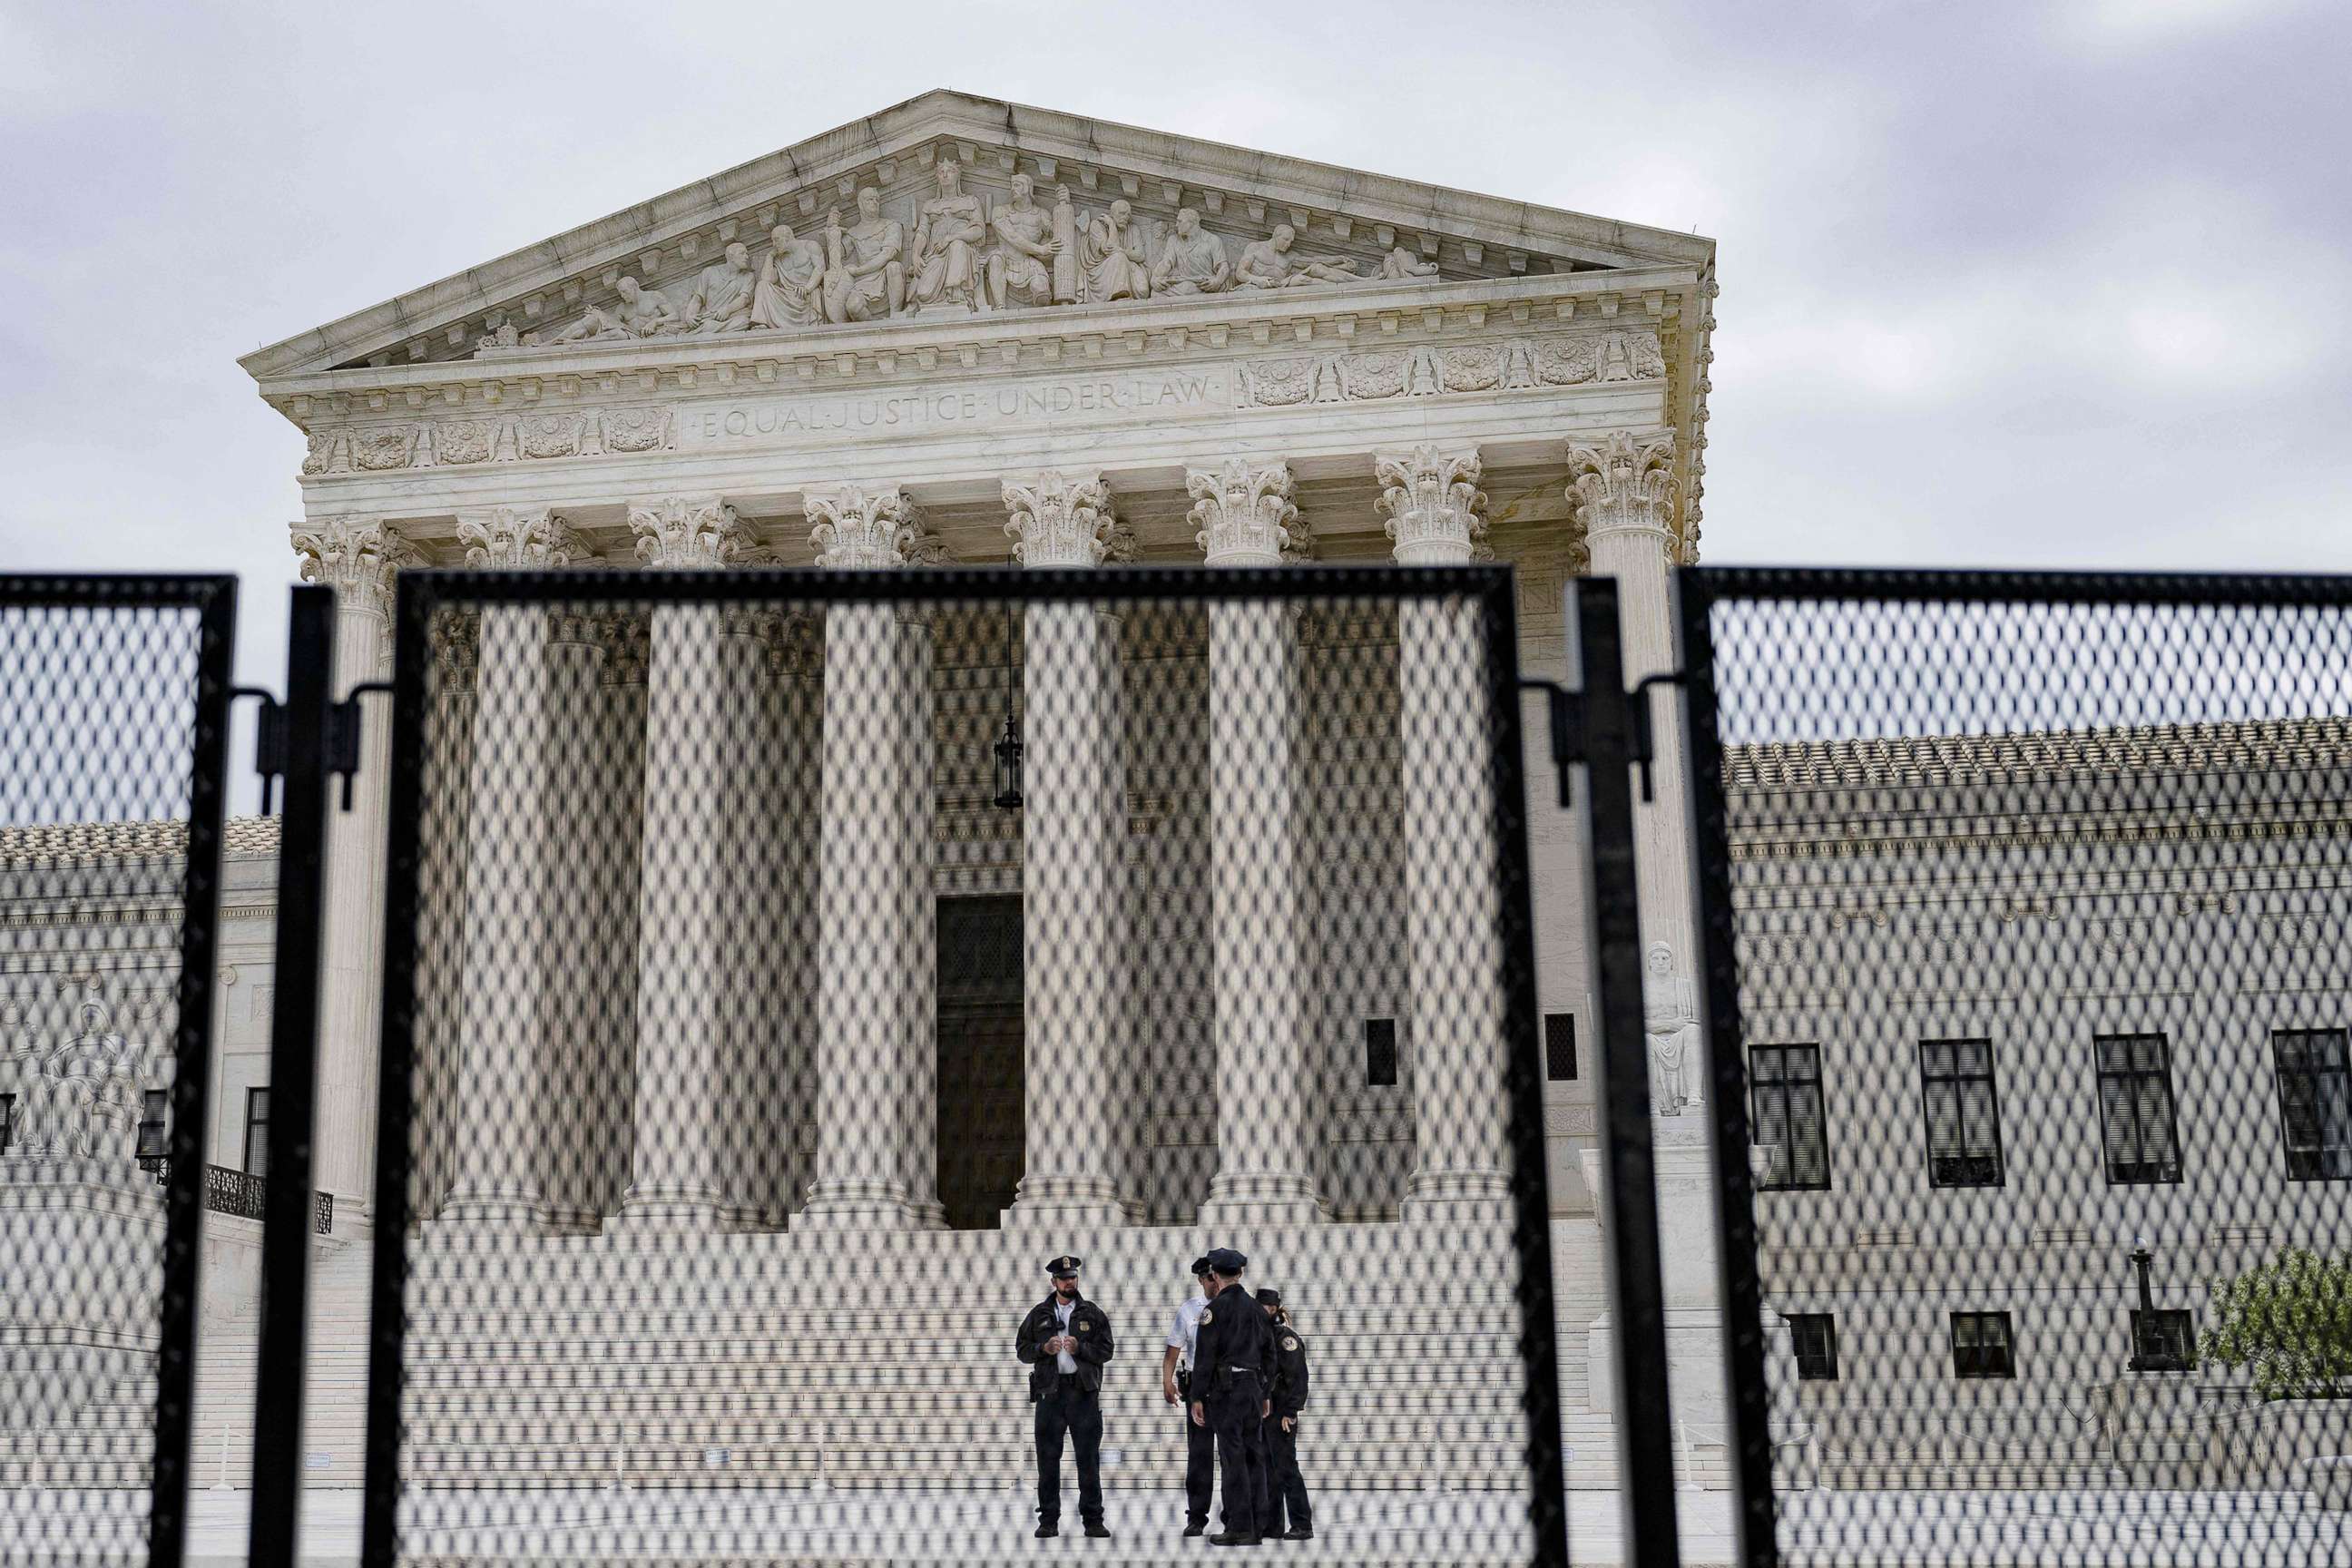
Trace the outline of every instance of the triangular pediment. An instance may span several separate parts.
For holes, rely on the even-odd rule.
[[[940,89],[256,352],[240,362],[258,381],[363,365],[387,366],[530,355],[545,346],[617,338],[613,325],[668,337],[696,324],[710,335],[825,333],[822,287],[742,321],[710,314],[704,278],[739,241],[753,274],[766,270],[778,225],[793,228],[803,275],[821,273],[834,246],[857,253],[858,193],[877,192],[882,230],[897,225],[904,249],[915,247],[926,206],[940,198],[942,165],[954,165],[965,205],[987,223],[1013,202],[1016,175],[1034,185],[1033,231],[1064,237],[1069,258],[995,287],[1003,299],[972,299],[959,279],[922,278],[918,256],[901,258],[914,315],[1138,303],[1119,295],[1116,266],[1090,272],[1079,258],[1089,225],[1106,235],[1115,202],[1128,205],[1123,237],[1147,276],[1164,257],[1181,210],[1191,210],[1229,277],[1220,294],[1267,299],[1233,275],[1252,266],[1259,281],[1288,272],[1286,300],[1357,288],[1447,284],[1616,268],[1710,268],[1712,240]],[[854,308],[864,325],[898,318],[878,279]],[[623,311],[624,279],[661,297]],[[1292,230],[1290,248],[1277,259],[1262,248],[1281,226]],[[1003,248],[991,232],[973,249],[982,255]],[[845,238],[827,232],[836,212]]]

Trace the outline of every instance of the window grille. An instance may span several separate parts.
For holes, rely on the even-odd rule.
[[[265,1178],[268,1173],[269,1095],[268,1087],[247,1089],[243,1144],[243,1171],[253,1175]]]
[[[2161,1309],[2147,1310],[2134,1309],[2129,1312],[2133,1350],[2132,1370],[2147,1372],[2180,1372],[2191,1370],[2195,1364],[2192,1313],[2185,1310]]]
[[[1964,1379],[2007,1379],[2015,1376],[2011,1314],[2005,1311],[1952,1312],[1950,1331],[1956,1376]]]
[[[2175,1184],[2181,1180],[2175,1105],[2167,1038],[2160,1034],[2102,1037],[2095,1041],[2107,1180],[2113,1185]]]
[[[1546,1077],[1548,1081],[1574,1081],[1578,1076],[1577,1047],[1574,1014],[1569,1013],[1554,1013],[1544,1016],[1544,1031]]]
[[[1821,1190],[1831,1186],[1819,1046],[1808,1044],[1753,1047],[1750,1053],[1754,1109],[1754,1142],[1771,1151],[1762,1185],[1767,1189]]]
[[[1398,1081],[1398,1060],[1395,1020],[1388,1018],[1367,1019],[1365,1039],[1367,1083],[1372,1086],[1395,1086]]]
[[[2352,1062],[2347,1062],[2347,1040],[2344,1030],[2281,1031],[2273,1037],[2288,1177],[2293,1180],[2339,1180],[2352,1177]]]
[[[1988,1187],[2002,1185],[2004,1178],[1991,1045],[1988,1039],[1921,1041],[1920,1060],[1931,1187]]]
[[[1792,1349],[1800,1381],[1836,1381],[1839,1375],[1834,1316],[1829,1313],[1785,1314],[1791,1333]]]

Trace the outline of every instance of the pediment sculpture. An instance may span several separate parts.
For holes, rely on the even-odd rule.
[[[582,314],[551,331],[521,331],[509,322],[478,341],[477,353],[568,343],[790,331],[914,317],[1181,298],[1233,292],[1410,282],[1438,278],[1439,267],[1400,243],[1373,268],[1350,258],[1303,254],[1295,225],[1277,222],[1265,237],[1239,246],[1203,226],[1198,209],[1182,207],[1158,238],[1125,196],[1098,210],[1078,211],[1066,184],[1043,200],[1031,175],[1017,173],[996,198],[967,186],[961,162],[949,157],[937,164],[937,192],[910,209],[911,223],[891,215],[878,186],[857,188],[853,219],[830,207],[814,236],[803,237],[788,224],[772,228],[763,256],[735,240],[688,286],[673,282],[670,293],[633,274],[614,280],[617,300],[586,307]]]
[[[112,1026],[111,1009],[94,990],[84,996],[78,1008],[78,1027],[69,1037],[53,1042],[28,1029],[12,1046],[8,1057],[16,1064],[20,1149],[31,1155],[73,1156],[131,1155],[134,1148],[142,1100],[136,1048]]]

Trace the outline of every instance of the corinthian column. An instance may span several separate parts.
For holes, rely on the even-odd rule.
[[[1024,1168],[1014,1209],[1020,1219],[1058,1225],[1116,1225],[1125,1218],[1120,1189],[1134,1096],[1122,1092],[1116,1075],[1126,1020],[1117,979],[1124,885],[1124,790],[1118,724],[1120,672],[1115,620],[1106,628],[1092,604],[1076,601],[1032,604],[1024,611],[1027,736],[1024,785]],[[1029,482],[1003,484],[1016,559],[1029,568],[1093,568],[1102,563],[1115,521],[1100,477],[1046,471]]]
[[[558,1067],[549,1056],[563,1043],[551,1037],[548,970],[558,939],[564,878],[551,816],[561,738],[582,728],[580,710],[564,712],[564,693],[579,683],[577,669],[552,670],[549,630],[554,612],[544,605],[490,605],[481,612],[463,905],[462,985],[456,1180],[443,1208],[443,1217],[520,1226],[547,1215],[542,1143],[558,1123],[548,1113]],[[591,555],[565,521],[551,510],[500,508],[457,518],[467,566],[479,570],[562,568]]]
[[[389,769],[389,705],[362,700],[361,772],[353,782],[352,810],[328,814],[314,1183],[363,1211],[373,1204],[380,1029],[381,963]],[[291,532],[303,580],[333,587],[338,604],[333,689],[338,694],[391,673],[390,618],[394,574],[424,559],[392,526],[376,520],[335,516],[296,526]]]
[[[1320,1216],[1306,1112],[1307,1054],[1300,853],[1296,836],[1297,632],[1290,605],[1270,601],[1212,604],[1210,610],[1210,838],[1218,1162],[1202,1222],[1219,1225],[1313,1221]],[[1188,470],[1191,518],[1211,567],[1243,568],[1277,566],[1309,542],[1292,500],[1293,482],[1286,463],[1234,458],[1216,470]]]
[[[1678,493],[1671,431],[1640,437],[1621,430],[1596,445],[1570,444],[1570,493],[1577,505],[1591,552],[1591,574],[1617,579],[1627,681],[1631,683],[1674,668],[1674,636],[1670,620],[1669,570],[1677,562],[1675,526]],[[1671,689],[1643,699],[1654,704],[1654,802],[1635,804],[1637,884],[1644,951],[1660,941],[1669,945],[1673,975],[1688,978],[1696,954],[1696,924],[1691,904],[1683,741]]]
[[[928,622],[888,603],[836,605],[827,611],[823,716],[818,916],[817,1153],[808,1200],[796,1223],[809,1226],[888,1227],[938,1223],[935,1164],[935,916],[931,889],[934,742]],[[895,487],[845,487],[805,499],[820,566],[834,570],[885,570],[938,554],[911,502]]]
[[[757,691],[756,643],[728,636],[729,612],[718,605],[656,605],[651,621],[645,757],[634,1148],[631,1183],[622,1203],[622,1222],[716,1222],[723,1206],[717,1167],[718,1128],[731,1090],[722,1068],[728,1047],[721,944],[725,863],[729,853],[726,769],[739,688]],[[664,500],[630,507],[638,557],[662,570],[709,571],[729,565],[749,543],[734,509],[719,497]]]
[[[1403,1201],[1407,1215],[1420,1217],[1465,1202],[1492,1203],[1507,1194],[1498,874],[1490,782],[1485,639],[1475,601],[1411,596],[1399,604],[1399,669],[1409,1009],[1406,1037],[1415,1119],[1416,1163]],[[1476,452],[1423,445],[1405,454],[1376,457],[1376,476],[1385,488],[1379,502],[1400,565],[1461,564],[1471,561],[1486,528]]]

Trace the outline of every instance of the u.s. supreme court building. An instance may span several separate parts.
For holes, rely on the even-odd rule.
[[[1412,1281],[1478,1226],[1507,1226],[1501,1111],[1476,1047],[1424,1047],[1414,979],[1475,958],[1407,889],[1447,850],[1450,812],[1415,747],[1415,673],[1458,676],[1443,632],[1345,605],[1197,635],[1140,609],[1058,642],[980,607],[920,617],[486,616],[436,647],[450,826],[426,872],[415,1197],[410,1477],[518,1485],[701,1483],[1020,1487],[1025,1428],[940,1418],[965,1390],[1016,1386],[1011,1315],[1043,1290],[1038,1262],[1060,1250],[1087,1258],[1087,1284],[1128,1337],[1106,1399],[1134,1484],[1166,1487],[1179,1458],[1155,1374],[1184,1263],[1210,1242],[1244,1237],[1319,1348],[1318,1485],[1462,1490],[1517,1465],[1518,1394]],[[1630,679],[1671,668],[1670,574],[1697,561],[1717,289],[1712,240],[939,90],[249,354],[264,400],[301,431],[303,512],[290,540],[306,578],[335,590],[338,684],[385,679],[399,574],[417,568],[1510,563],[1521,658],[1556,675],[1574,577],[1622,585]],[[2159,1215],[2168,1305],[2297,1237],[2324,1238],[2328,1179],[2352,1173],[2352,1111],[2338,1087],[2308,1102],[2274,1092],[2274,1031],[2341,1032],[2340,795],[2310,790],[2260,866],[2151,796],[2146,831],[2185,844],[2177,900],[2122,925],[2065,895],[2131,837],[1938,826],[2000,815],[1986,802],[2019,780],[2121,767],[2188,777],[2345,766],[2345,734],[2255,724],[2189,743],[1742,752],[1730,770],[1734,836],[1748,860],[1833,866],[1775,930],[1757,1000],[1779,1050],[1761,1204],[1790,1485],[1931,1486],[1956,1463],[2001,1485],[2087,1484],[2115,1474],[2114,1452],[2043,1415],[2098,1397],[2193,1419],[2180,1389],[2124,1389],[2141,1188],[2114,1182],[2119,1153],[2095,1112],[2015,1128],[2007,1144],[1853,1143],[1926,1039],[1991,1039],[2004,1095],[2097,1104],[2092,1039],[2170,1034],[2163,1147],[2123,1163],[2177,1169]],[[356,1485],[383,980],[389,726],[374,709],[353,807],[331,824],[316,1180],[336,1201],[320,1248],[310,1446],[321,1485]],[[1575,823],[1530,728],[1528,815],[1567,1485],[1614,1485],[1594,1139],[1598,1063]],[[2225,1070],[2175,1002],[1971,1005],[1957,968],[1945,994],[1838,1039],[1843,991],[1916,921],[2012,970],[2032,938],[2167,955],[2236,998],[2241,1054]],[[1696,1094],[1677,1071],[1654,1072],[1682,1467],[1707,1487],[1725,1475]],[[265,1122],[274,824],[240,822],[230,837],[214,1163],[253,1171]],[[2035,1377],[2042,1299],[1996,1261],[1937,1256],[1931,1175],[2042,1166],[2013,1205],[2014,1258],[2075,1257],[2098,1283],[2066,1296],[2069,1343],[2106,1336],[2117,1376]],[[779,1391],[828,1386],[825,1358],[742,1283],[787,1295],[842,1279],[845,1247],[911,1335],[888,1388],[826,1424],[778,1414]],[[1638,811],[1654,1040],[1676,1049],[1694,1022],[1696,940],[1678,749]],[[222,1474],[242,1479],[256,1305],[241,1221],[215,1224],[200,1363],[199,1452],[218,1436]],[[12,977],[12,1016],[118,1041],[152,1073],[138,964]],[[0,1063],[24,1110],[0,1172],[83,1161],[77,1181],[114,1193],[111,1126],[71,1148],[37,1112],[31,1055]],[[12,830],[12,864],[166,861],[167,832]],[[1873,898],[1921,863],[1976,854],[1999,873],[1935,910]],[[1020,812],[992,800],[1007,694],[1026,685],[1030,799]],[[830,964],[877,965],[900,1011],[888,1019],[827,1011]],[[1115,781],[1076,826],[1039,820],[1055,767]],[[778,758],[751,778],[702,739],[756,710]],[[1124,1009],[1091,1060],[1039,1028],[1056,1008]],[[1085,892],[1090,941],[1040,965],[1040,928]],[[1981,1379],[1990,1352],[1956,1373],[1953,1315],[1969,1313],[2013,1375]],[[847,701],[919,716],[852,757]],[[528,1300],[469,1296],[489,1258],[525,1259]],[[536,913],[514,844],[577,877]],[[826,858],[901,837],[848,897]],[[730,1017],[765,1019],[773,1055],[713,1049]],[[1039,684],[1104,687],[1041,734]],[[499,1402],[558,1401],[561,1436],[503,1420]],[[2200,1122],[2200,1096],[2240,1084],[2245,1114]],[[2197,1183],[2228,1170],[2231,1211],[2208,1224]],[[885,809],[842,780],[920,781]],[[537,791],[521,838],[479,831]],[[1842,1184],[1874,1194],[1829,1245]],[[1221,788],[1212,758],[1247,759],[1249,787]],[[1284,668],[1280,722],[1251,648]]]

